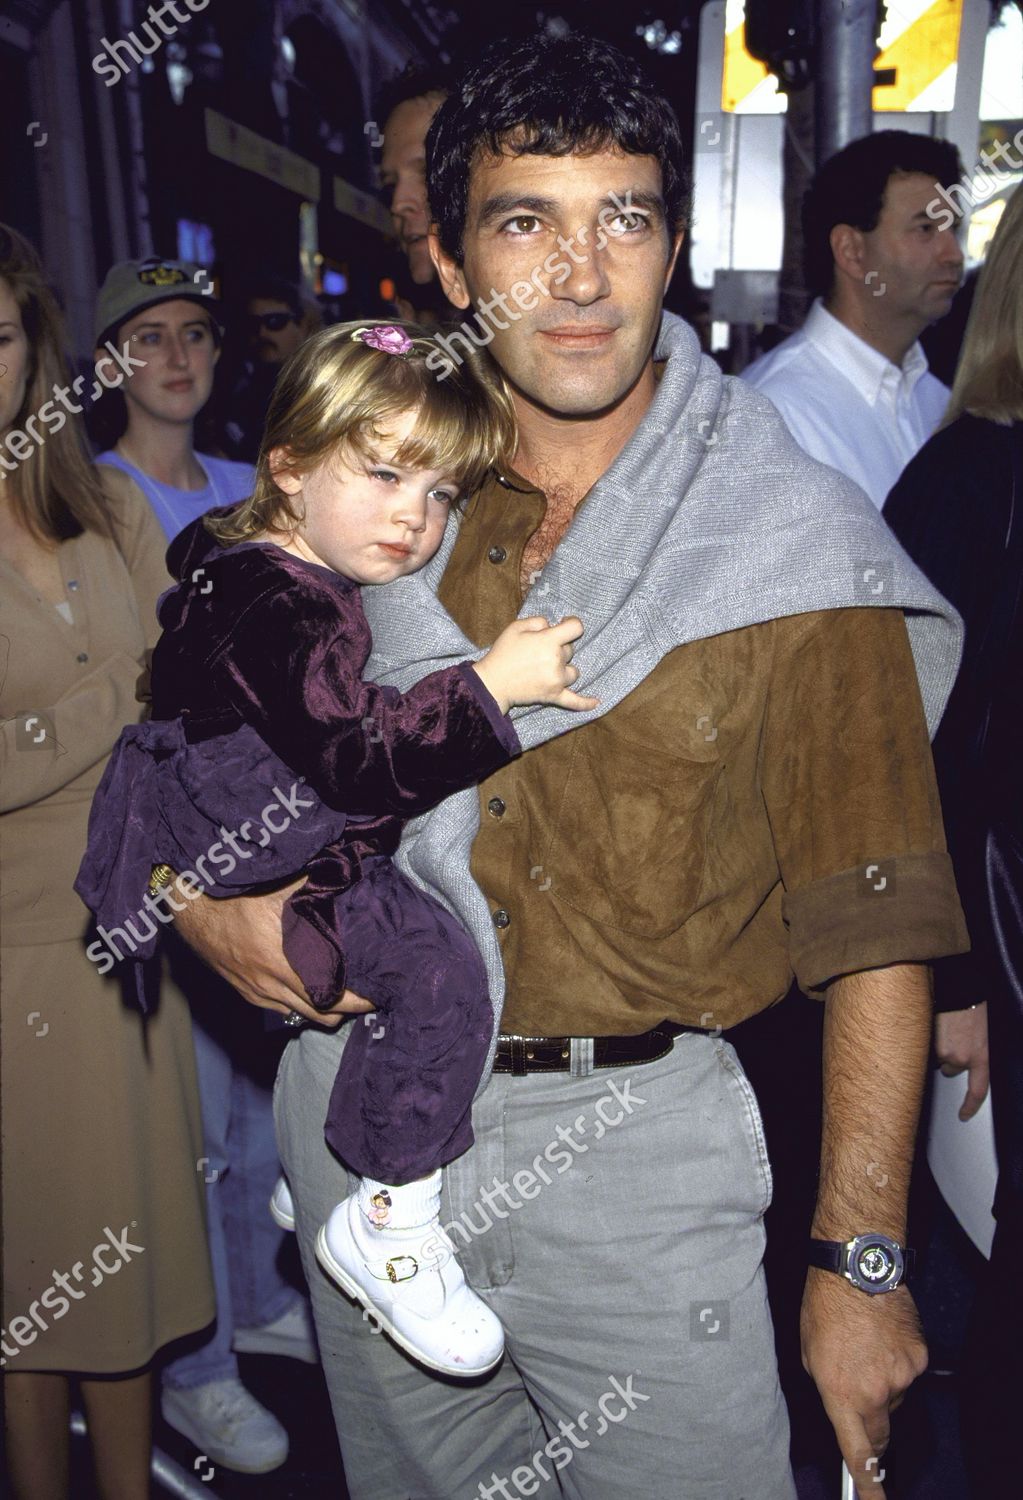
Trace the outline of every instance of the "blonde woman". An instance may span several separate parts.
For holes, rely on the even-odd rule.
[[[1023,190],[1018,188],[1008,202],[980,276],[947,415],[941,428],[904,472],[883,511],[905,548],[964,617],[966,636],[962,667],[933,748],[949,844],[971,938],[971,952],[935,963],[936,1051],[944,1072],[969,1074],[961,1119],[975,1114],[987,1093],[989,1066],[999,1174],[994,1208],[997,1224],[989,1266],[977,1300],[963,1378],[965,1448],[977,1497],[1006,1493],[1017,1472],[1018,1395],[1023,1385],[1023,1302],[1017,1265],[1023,1222],[1023,715],[1019,701],[1023,674]]]
[[[155,601],[167,585],[161,531],[142,497],[123,476],[105,470],[102,480],[85,455],[73,410],[54,393],[68,393],[60,315],[34,250],[16,231],[0,226],[0,614],[2,746],[0,777],[0,911],[3,927],[0,1051],[2,1057],[3,1371],[9,1492],[18,1500],[61,1500],[69,1494],[69,1422],[72,1381],[80,1384],[101,1500],[138,1500],[147,1494],[151,1444],[151,1359],[164,1344],[206,1325],[214,1314],[197,1166],[202,1138],[188,1009],[180,994],[166,987],[147,1022],[124,1004],[117,973],[103,977],[85,953],[89,914],[72,889],[84,845],[91,798],[122,726],[139,718],[134,685],[156,633]]]

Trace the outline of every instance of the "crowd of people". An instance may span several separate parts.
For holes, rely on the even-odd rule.
[[[154,256],[113,265],[96,295],[95,362],[123,349],[128,374],[95,408],[18,447],[68,370],[59,304],[36,251],[14,227],[0,226],[2,881],[3,1377],[7,1474],[16,1500],[69,1496],[71,1403],[82,1402],[101,1500],[148,1495],[153,1410],[219,1466],[259,1474],[286,1462],[289,1434],[240,1379],[239,1352],[322,1363],[354,1500],[440,1500],[536,1493],[793,1499],[785,1339],[798,1346],[861,1497],[874,1496],[891,1414],[928,1360],[913,1300],[907,1198],[929,1058],[966,1077],[965,1120],[991,1090],[999,1161],[995,1241],[964,1354],[963,1444],[977,1500],[1010,1474],[1023,1316],[1009,1255],[1023,1212],[1023,937],[1016,694],[1023,564],[1023,191],[1010,197],[983,268],[951,391],[930,373],[919,336],[948,313],[965,268],[958,230],[927,210],[963,173],[950,143],[888,129],[849,144],[818,171],[803,209],[811,308],[805,323],[735,379],[662,304],[687,228],[686,164],[675,114],[634,63],[600,40],[574,35],[496,47],[461,75],[411,73],[387,95],[381,173],[410,280],[387,316],[325,327],[316,299],[278,274],[247,278],[221,304],[192,263]],[[772,1012],[795,990],[820,1002],[819,1140],[782,1148],[750,1085]],[[811,1185],[804,1220],[779,1224],[777,1284],[763,1275],[773,1174]],[[466,356],[436,378],[439,332],[457,322]],[[294,1230],[305,1282],[280,1268]]]

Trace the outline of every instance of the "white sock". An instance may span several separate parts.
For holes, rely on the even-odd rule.
[[[439,1216],[442,1174],[439,1169],[425,1177],[401,1186],[396,1186],[365,1178],[361,1179],[357,1195],[358,1206],[367,1222],[378,1230],[405,1230],[422,1227],[430,1223]]]

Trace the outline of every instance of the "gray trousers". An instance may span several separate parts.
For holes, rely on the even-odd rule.
[[[279,1148],[297,1206],[298,1235],[352,1500],[487,1500],[538,1494],[545,1500],[796,1500],[788,1459],[788,1421],[779,1385],[761,1261],[771,1180],[758,1106],[729,1043],[685,1033],[663,1060],[587,1074],[495,1075],[474,1108],[475,1146],[445,1170],[443,1217],[469,1282],[504,1322],[508,1352],[495,1373],[468,1384],[434,1376],[409,1361],[325,1276],[312,1255],[315,1233],[335,1203],[352,1190],[346,1172],[323,1144],[323,1123],[344,1037],[306,1030],[285,1049],[275,1095]]]

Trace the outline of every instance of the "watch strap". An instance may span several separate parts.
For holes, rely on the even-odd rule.
[[[809,1242],[809,1253],[808,1264],[813,1267],[828,1270],[840,1275],[844,1272],[847,1249],[847,1242],[829,1241],[811,1238]]]

